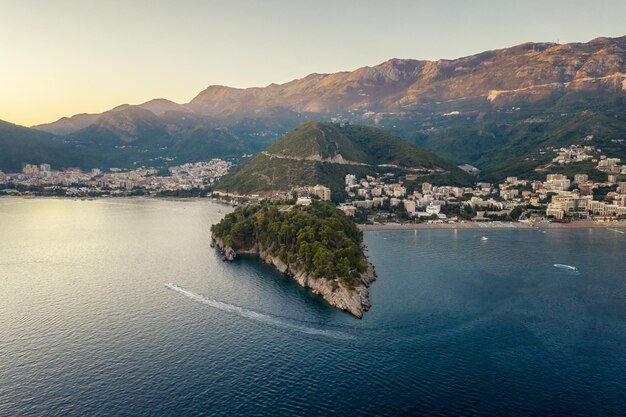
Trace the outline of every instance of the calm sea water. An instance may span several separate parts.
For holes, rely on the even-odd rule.
[[[210,247],[209,225],[219,220],[227,208],[206,201],[108,200],[89,201],[0,199],[0,416],[169,415],[626,415],[626,236],[606,229],[557,231],[447,230],[366,233],[365,239],[380,278],[372,287],[373,308],[362,322],[332,308],[285,277],[251,258],[224,264]],[[578,274],[556,269],[554,263],[577,265]]]

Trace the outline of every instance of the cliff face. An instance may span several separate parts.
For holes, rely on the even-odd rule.
[[[213,240],[221,252],[225,261],[233,261],[238,254],[257,254],[263,262],[274,266],[277,270],[290,276],[296,280],[302,287],[310,288],[312,292],[321,296],[331,305],[341,310],[346,311],[358,318],[362,318],[364,313],[370,309],[371,305],[369,298],[369,285],[376,280],[376,273],[372,264],[368,262],[366,271],[360,276],[360,283],[356,288],[352,289],[346,287],[341,283],[335,287],[332,282],[323,278],[315,277],[305,272],[287,264],[277,257],[272,255],[259,244],[255,244],[252,248],[248,249],[235,251],[232,247],[225,245],[222,239],[213,235]]]

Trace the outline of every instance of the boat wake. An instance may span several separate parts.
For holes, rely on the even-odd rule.
[[[606,229],[617,233],[624,234],[625,234],[625,232],[617,229],[608,228]]]
[[[217,301],[193,292],[173,283],[166,283],[165,287],[181,294],[195,301],[223,311],[235,314],[245,318],[271,325],[312,335],[317,335],[337,339],[341,339],[348,340],[356,338],[349,334],[337,331],[320,329],[292,323],[282,319],[258,312],[234,305]]]
[[[555,267],[562,270],[572,272],[578,272],[578,268],[577,268],[574,266],[563,264],[554,264],[554,268]]]

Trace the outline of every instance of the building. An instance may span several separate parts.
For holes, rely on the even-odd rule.
[[[376,187],[371,189],[371,193],[372,197],[378,197],[382,196],[383,192],[382,188],[378,187]]]
[[[411,214],[415,213],[416,209],[416,202],[413,200],[405,200],[403,201],[406,211],[410,214]]]
[[[587,196],[591,196],[593,193],[593,184],[589,183],[585,184],[579,184],[578,188],[579,188],[580,195]]]
[[[426,208],[426,213],[430,215],[435,214],[439,214],[441,209],[441,207],[440,205],[431,203]]]
[[[606,216],[626,216],[626,206],[622,206],[615,204],[609,204],[605,202],[595,201],[591,201],[591,210],[595,215]]]
[[[342,204],[337,207],[342,211],[348,216],[349,216],[353,217],[356,213],[356,207],[352,205]]]
[[[480,189],[480,190],[484,192],[489,193],[491,192],[491,184],[487,182],[480,182],[476,184],[476,187]]]
[[[547,217],[551,217],[557,220],[563,220],[565,215],[565,214],[564,210],[557,208],[548,208],[546,211],[546,215]]]
[[[361,200],[357,201],[354,201],[353,204],[355,207],[360,208],[370,209],[371,208],[374,206],[374,201],[372,200]]]
[[[571,181],[565,176],[561,174],[548,174],[546,182],[545,181],[544,186],[547,190],[554,191],[564,191],[568,190],[571,185]]]
[[[317,184],[319,185],[314,186],[313,189],[313,194],[320,198],[321,200],[326,201],[330,201],[331,199],[331,192],[330,188]]]
[[[620,170],[619,164],[620,162],[620,158],[607,158],[602,156],[598,164],[597,169],[600,171],[610,173],[618,173]]]
[[[372,199],[373,203],[373,207],[382,207],[384,203],[385,199],[384,197],[375,197]]]
[[[25,164],[22,170],[22,174],[30,176],[31,175],[35,175],[39,173],[39,168],[37,165]]]
[[[500,195],[503,199],[507,200],[511,200],[519,195],[519,190],[517,189],[505,189],[507,190],[502,190],[500,191]]]
[[[318,184],[318,185],[311,187],[310,186],[296,187],[292,190],[295,194],[297,198],[304,197],[316,196],[324,201],[330,201],[331,197],[331,192],[330,188],[323,186]]]
[[[356,186],[357,182],[356,176],[352,174],[347,174],[345,177],[345,181],[346,189],[348,189],[352,188]]]
[[[406,188],[398,185],[399,186],[394,187],[393,193],[394,197],[404,197],[402,196],[406,195]]]
[[[576,174],[574,177],[574,183],[579,184],[586,184],[588,181],[588,175],[586,174]]]
[[[585,196],[581,197],[577,195],[564,195],[562,196],[553,196],[551,203],[548,206],[548,210],[561,210],[565,213],[571,215],[581,215],[586,216],[591,209],[592,201],[592,196]]]
[[[312,202],[312,201],[310,197],[298,197],[296,203],[296,205],[307,206],[311,204]]]

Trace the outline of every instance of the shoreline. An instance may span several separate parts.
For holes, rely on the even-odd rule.
[[[360,224],[357,225],[360,230],[364,232],[383,231],[401,231],[446,229],[453,230],[465,229],[470,230],[526,230],[549,229],[576,229],[599,228],[616,228],[626,230],[626,221],[605,222],[583,221],[576,221],[569,223],[540,223],[534,224],[506,222],[488,222],[484,223],[474,222],[459,223],[449,224],[450,223],[392,224],[366,225]]]
[[[350,314],[359,319],[371,308],[371,302],[369,298],[369,286],[378,278],[373,265],[366,256],[367,266],[366,271],[360,274],[360,284],[354,288],[349,288],[343,284],[335,285],[330,281],[322,277],[316,277],[300,269],[295,268],[292,264],[283,262],[279,257],[272,255],[262,247],[261,243],[255,242],[251,248],[235,250],[231,246],[226,246],[223,240],[212,232],[211,237],[211,246],[216,248],[221,254],[223,261],[233,262],[239,255],[254,255],[262,262],[273,266],[275,270],[288,276],[302,287],[311,290],[313,294],[321,296],[329,305]]]
[[[212,200],[212,197],[200,197],[196,196],[184,197],[156,196],[105,196],[83,197],[53,196],[39,196],[3,195],[0,196],[0,200],[5,199],[40,200],[38,199],[53,200],[84,201],[116,200],[122,200],[126,199],[131,200],[152,200],[175,201],[199,201],[204,200],[223,205],[228,205],[228,203],[217,200]]]

